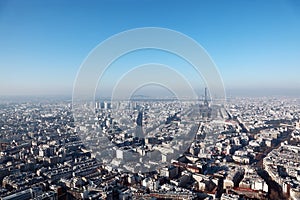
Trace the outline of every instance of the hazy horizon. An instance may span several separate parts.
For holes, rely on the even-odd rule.
[[[232,90],[234,89],[230,89],[226,90],[226,98],[239,97],[283,97],[300,98],[300,94],[297,89],[271,89],[267,90],[263,89],[259,90],[255,89],[238,89]],[[57,98],[59,99],[61,98],[72,99],[72,92],[65,92],[67,93],[47,94],[0,94],[0,98],[6,98],[8,99],[16,97],[16,98],[20,97],[29,98],[34,98],[53,97],[53,99]],[[148,91],[135,93],[132,97],[141,96],[149,97],[150,98],[159,97],[164,98],[176,96],[171,93],[166,94],[163,92],[158,94],[151,92],[154,90],[150,90]],[[100,99],[111,98],[111,96],[107,95],[96,94],[96,98]],[[199,98],[204,97],[204,88],[200,88],[197,92]]]

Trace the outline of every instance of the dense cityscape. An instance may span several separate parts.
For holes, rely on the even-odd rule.
[[[1,135],[0,150],[0,195],[2,200],[21,199],[169,199],[219,199],[223,200],[254,199],[300,199],[300,145],[300,99],[288,97],[240,98],[229,98],[226,105],[215,105],[206,99],[199,101],[185,101],[180,104],[157,100],[150,101],[140,100],[129,102],[122,101],[118,102],[99,101],[95,102],[96,117],[85,124],[81,120],[79,126],[72,116],[72,102],[65,100],[35,100],[13,101],[2,98],[0,106],[0,131]],[[101,140],[95,140],[99,135],[82,139],[82,132],[105,133],[107,141],[112,144],[113,156],[107,157],[101,152],[93,151],[93,146],[86,145],[86,141],[101,146]],[[179,151],[185,144],[176,143],[176,136],[182,134],[192,138],[186,149]],[[135,154],[145,159],[134,159]],[[151,168],[151,164],[159,167]],[[148,166],[147,170],[141,167]]]
[[[72,0],[0,0],[0,200],[300,200],[300,0]]]

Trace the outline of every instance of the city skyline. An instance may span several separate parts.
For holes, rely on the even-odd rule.
[[[174,0],[93,0],[89,1],[77,0],[71,1],[51,0],[0,0],[0,200],[73,200],[84,199],[105,200],[157,199],[198,200],[300,200],[300,81],[298,77],[300,72],[300,0],[234,0],[192,1]]]
[[[300,34],[300,6],[296,1],[232,1],[228,2],[216,1],[212,2],[204,1],[196,2],[166,1],[162,2],[154,1],[92,1],[88,3],[77,1],[70,3],[55,1],[47,1],[42,3],[38,1],[0,1],[0,26],[1,30],[0,61],[1,66],[0,81],[0,95],[71,95],[74,81],[81,64],[91,51],[101,42],[113,35],[129,29],[144,27],[161,27],[175,30],[187,35],[203,46],[216,64],[223,81],[228,96],[237,94],[248,95],[298,95],[300,90],[299,63],[300,42],[298,38]],[[165,62],[189,78],[191,82],[198,81],[197,77],[193,77],[192,71],[185,71],[185,63],[163,52],[151,51],[142,51],[120,59],[115,68],[107,77],[108,81],[112,75],[119,73],[120,66],[126,66],[130,67],[152,61]],[[203,80],[198,79],[201,85]]]

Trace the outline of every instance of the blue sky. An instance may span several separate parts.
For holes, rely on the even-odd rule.
[[[0,0],[0,95],[33,94],[72,94],[73,83],[80,65],[92,49],[102,41],[115,34],[129,29],[141,27],[162,27],[172,29],[183,33],[193,38],[206,49],[216,64],[222,77],[227,90],[247,90],[252,91],[265,89],[272,91],[287,89],[300,93],[300,3],[296,0],[272,0],[200,1],[173,1],[128,0],[70,1],[62,1],[58,0],[46,1]]]

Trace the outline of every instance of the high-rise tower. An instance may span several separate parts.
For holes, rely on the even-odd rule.
[[[204,103],[205,106],[209,106],[208,98],[207,89],[208,88],[205,88],[205,92]]]
[[[207,88],[205,88],[205,91],[203,104],[200,104],[200,113],[201,117],[207,119],[211,117],[211,115],[212,109],[210,108],[208,94]]]

